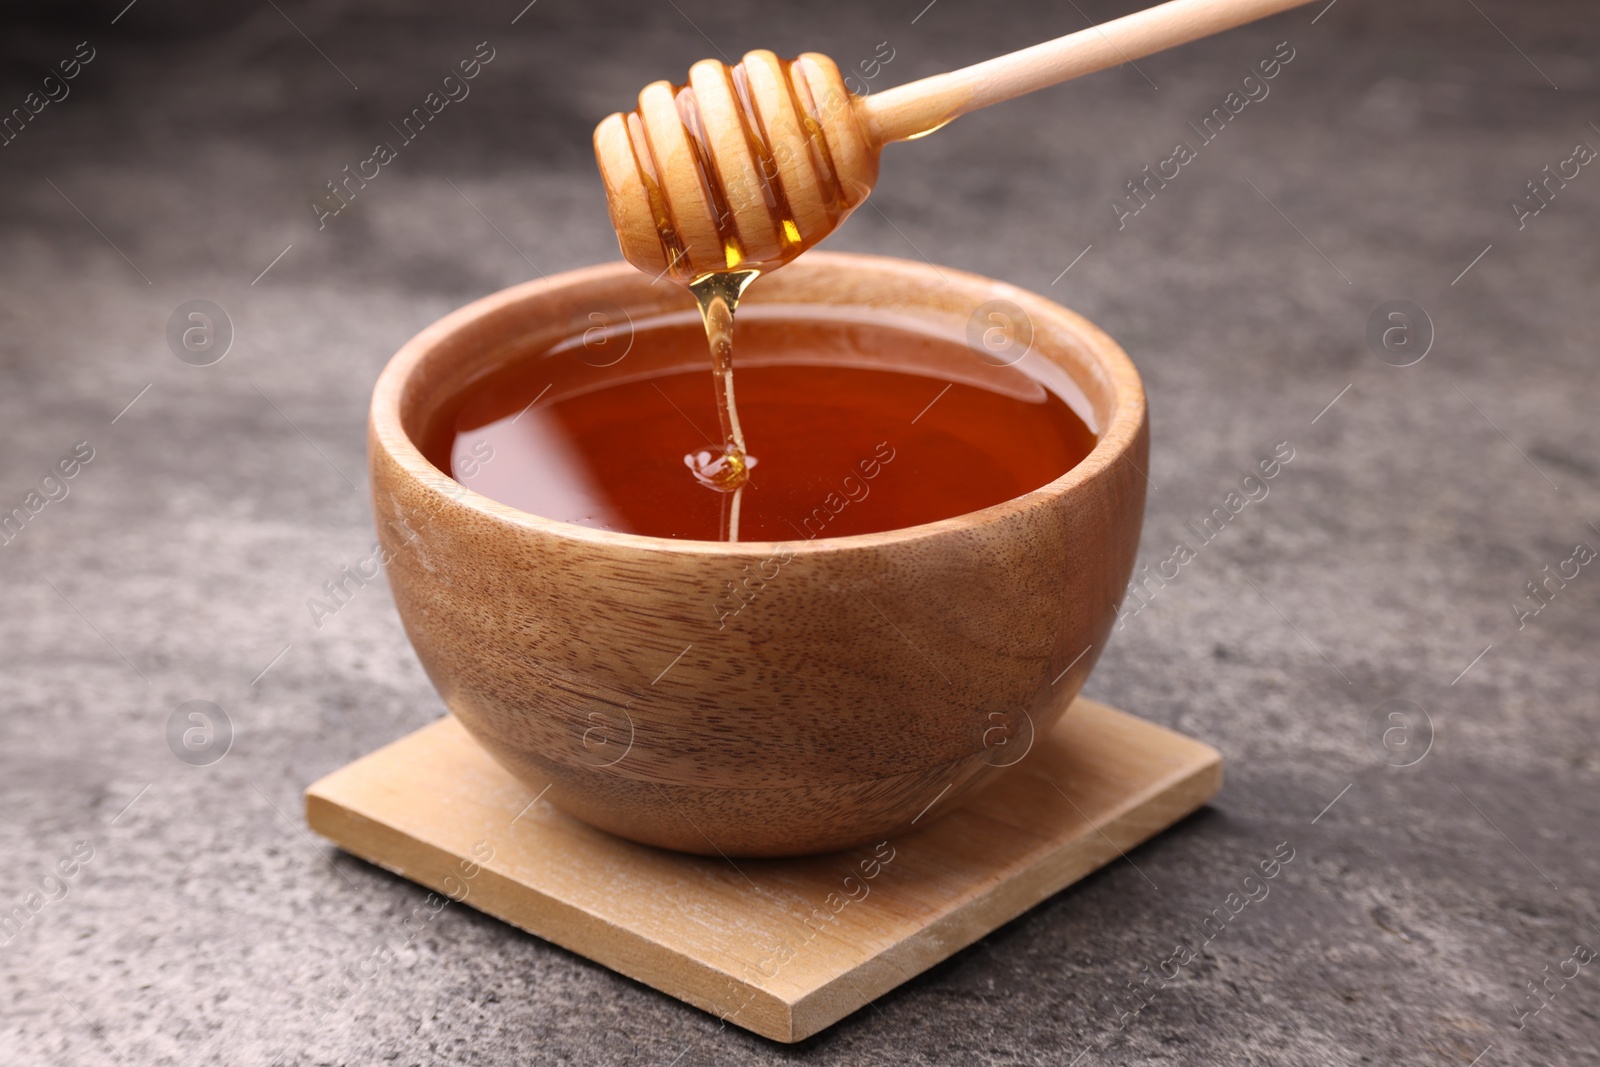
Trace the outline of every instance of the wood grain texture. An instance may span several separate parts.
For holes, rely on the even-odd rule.
[[[595,129],[593,141],[612,220],[625,259],[653,276],[667,273],[684,283],[702,275],[736,268],[769,271],[789,262],[833,231],[870,192],[877,179],[879,148],[869,140],[839,70],[830,58],[810,52],[788,62],[765,50],[754,50],[732,67],[711,59],[696,63],[683,87],[661,80],[643,88],[635,111],[609,115]]]
[[[942,960],[1198,809],[1222,786],[1222,757],[1209,746],[1081,697],[1065,717],[988,791],[953,811],[947,794],[935,802],[912,831],[840,853],[794,859],[733,861],[665,851],[620,840],[566,815],[494,763],[453,717],[440,720],[324,778],[306,790],[306,816],[313,829],[358,856],[764,1036],[789,1043],[811,1036]]]
[[[751,287],[740,314],[881,316],[958,342],[908,370],[928,376],[930,400],[950,380],[982,382],[999,371],[968,347],[970,324],[997,305],[1029,323],[1032,346],[1014,367],[1078,400],[1099,441],[1084,461],[1041,489],[977,512],[902,530],[811,540],[733,543],[666,539],[599,530],[534,516],[474,493],[431,464],[417,445],[436,408],[474,375],[581,334],[595,308],[636,321],[687,309],[689,295],[618,263],[508,289],[452,314],[408,343],[384,371],[374,392],[369,440],[374,512],[398,611],[421,661],[452,712],[500,762],[568,811],[620,836],[676,849],[726,855],[793,855],[841,848],[906,827],[935,789],[951,781],[954,800],[994,774],[995,743],[1026,715],[1046,731],[1076,694],[1102,651],[1131,572],[1143,514],[1148,438],[1143,388],[1125,353],[1093,324],[1038,295],[956,270],[881,258],[815,253]],[[647,344],[617,363],[595,368],[581,344],[545,357],[552,400],[623,378],[659,372]],[[780,556],[787,561],[750,610],[725,627],[713,607],[727,582]]]
[[[810,52],[787,64],[765,49],[749,52],[734,66],[707,59],[693,66],[686,86],[658,80],[642,90],[636,111],[610,115],[597,126],[592,140],[623,257],[650,275],[670,273],[681,281],[738,267],[770,271],[792,260],[830,234],[871,192],[883,145],[928,134],[961,115],[1302,5],[1310,0],[1169,0],[1169,2],[990,60],[861,97],[850,94],[834,62],[826,56]]]

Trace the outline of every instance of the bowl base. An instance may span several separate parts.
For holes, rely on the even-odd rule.
[[[1210,746],[1081,697],[1022,761],[967,804],[942,814],[935,799],[916,829],[884,842],[830,854],[777,860],[710,858],[672,852],[621,840],[565,815],[503,769],[449,715],[339,770],[306,790],[307,819],[313,829],[353,854],[769,1038],[790,1043],[811,1036],[980,938],[1198,809],[1222,787],[1222,756]]]

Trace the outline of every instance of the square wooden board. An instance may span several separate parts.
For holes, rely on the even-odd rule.
[[[888,842],[819,857],[732,861],[679,854],[623,841],[568,817],[502,769],[448,716],[327,776],[305,792],[310,827],[351,853],[766,1037],[790,1043],[811,1036],[965,947],[1199,808],[1222,787],[1222,756],[1209,746],[1082,697],[1022,761],[976,799],[946,814],[933,807],[925,824]]]

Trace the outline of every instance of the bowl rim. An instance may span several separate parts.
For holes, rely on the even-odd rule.
[[[784,270],[817,269],[895,274],[906,282],[969,290],[987,300],[1003,297],[1022,305],[1031,315],[1040,310],[1066,325],[1107,379],[1111,410],[1094,448],[1077,464],[1044,486],[985,508],[936,521],[884,531],[828,537],[732,542],[666,537],[597,529],[535,515],[478,493],[435,466],[408,435],[401,417],[401,402],[411,377],[439,346],[474,329],[484,320],[570,287],[645,276],[624,260],[592,265],[528,281],[479,298],[438,319],[406,342],[385,365],[374,386],[369,415],[369,463],[380,450],[437,504],[453,503],[488,519],[571,541],[635,550],[700,555],[767,557],[777,552],[807,554],[875,548],[960,533],[997,524],[1071,493],[1078,487],[1106,473],[1135,447],[1146,422],[1146,396],[1136,367],[1117,342],[1087,318],[1039,294],[979,274],[895,257],[812,250]],[[1080,385],[1084,386],[1074,369],[1046,355]]]

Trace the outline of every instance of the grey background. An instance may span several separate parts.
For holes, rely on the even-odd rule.
[[[403,340],[456,305],[531,276],[616,258],[588,145],[595,120],[706,54],[821,49],[848,65],[891,43],[880,87],[988,57],[1128,10],[1128,4],[740,4],[541,0],[512,25],[522,3],[197,5],[87,5],[78,27],[11,16],[0,36],[0,106],[10,109],[85,37],[98,55],[0,156],[0,511],[18,505],[55,461],[86,440],[95,458],[0,554],[1,909],[12,909],[83,839],[95,856],[0,954],[0,1042],[10,1063],[1144,1063],[1589,1063],[1600,1053],[1600,972],[1589,966],[1518,1033],[1524,985],[1600,938],[1594,897],[1600,756],[1594,716],[1600,577],[1588,566],[1520,631],[1513,608],[1527,581],[1600,537],[1600,391],[1594,370],[1600,171],[1590,165],[1520,232],[1507,200],[1581,140],[1600,147],[1595,18],[1587,3],[1338,0],[963,119],[932,138],[888,150],[879,191],[827,246],[928,259],[1040,290],[1089,315],[1123,343],[1145,374],[1155,431],[1143,561],[1156,562],[1279,441],[1296,453],[1273,485],[1115,637],[1087,691],[1218,745],[1229,760],[1229,785],[1209,810],[1031,913],[800,1047],[777,1047],[465,908],[450,908],[343,1000],[340,975],[381,949],[424,892],[313,840],[299,815],[299,791],[316,777],[441,714],[380,583],[316,630],[305,599],[372,548],[363,459],[365,406],[374,375]],[[485,39],[497,54],[471,89],[319,233],[306,202]],[[1297,56],[1228,130],[1119,233],[1109,203],[1283,39]],[[1281,841],[1296,858],[1185,974],[1119,1029],[1126,985],[1156,964]],[[236,328],[232,352],[211,368],[185,366],[165,346],[166,316],[194,297],[223,305]],[[1367,315],[1391,298],[1417,301],[1438,327],[1427,359],[1397,370],[1365,347]],[[167,718],[185,700],[215,700],[235,728],[231,752],[197,768],[168,751]],[[1436,735],[1425,759],[1390,767],[1368,718],[1393,698],[1425,708]]]

